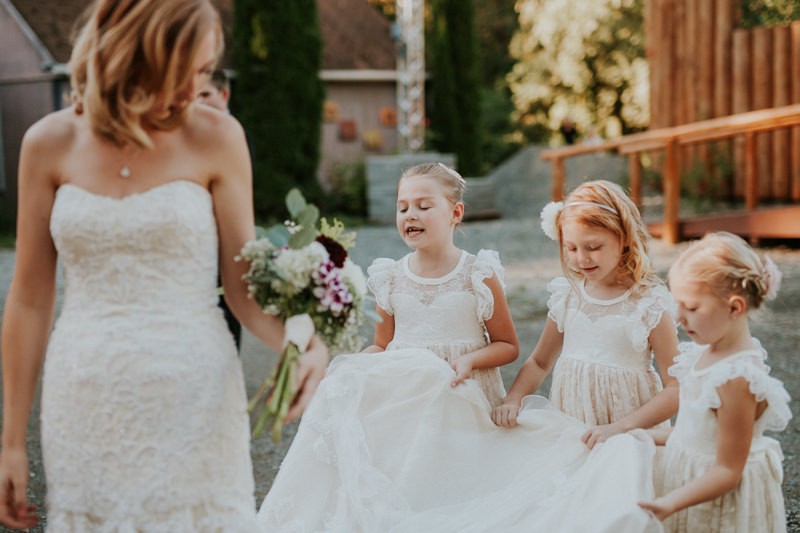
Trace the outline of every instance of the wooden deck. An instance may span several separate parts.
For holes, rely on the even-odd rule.
[[[728,231],[741,236],[755,243],[762,239],[800,239],[800,205],[792,205],[721,214],[713,214],[683,218],[679,220],[679,226],[678,233],[682,239],[690,239],[699,238],[711,231]],[[652,236],[660,238],[664,237],[664,226],[662,222],[648,224],[648,230]]]

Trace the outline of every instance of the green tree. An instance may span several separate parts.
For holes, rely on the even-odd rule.
[[[506,77],[515,63],[509,52],[509,44],[518,27],[517,14],[514,8],[516,0],[482,0],[475,3],[481,83],[481,150],[485,167],[491,168],[499,164],[519,148],[520,140],[516,132],[516,125],[512,119],[514,108]]]
[[[740,0],[742,16],[740,25],[744,28],[749,28],[763,26],[772,26],[785,25],[795,20],[800,20],[800,2],[797,0]]]
[[[431,5],[431,15],[428,35],[429,51],[429,70],[433,75],[427,100],[428,108],[427,114],[430,119],[429,142],[435,150],[454,153],[457,158],[459,171],[466,175],[478,175],[483,171],[480,144],[480,76],[473,0],[432,0]]]
[[[643,27],[643,0],[519,0],[518,5],[520,28],[511,43],[511,54],[517,61],[508,77],[518,119],[530,135],[529,140],[542,141],[541,132],[557,132],[562,119],[570,117],[583,133],[593,126],[608,137],[640,130],[647,126],[649,119],[648,97],[649,93],[648,67],[645,57]]]
[[[309,201],[319,202],[322,191],[315,177],[320,155],[320,129],[324,88],[319,76],[321,65],[321,36],[315,0],[235,0],[232,37],[234,62],[238,73],[236,83],[237,115],[251,139],[254,165],[254,199],[257,216],[270,219],[283,210],[286,193],[293,187],[298,187]]]

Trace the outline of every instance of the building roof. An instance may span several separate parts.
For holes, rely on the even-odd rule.
[[[395,70],[395,53],[390,22],[365,0],[317,0],[323,43],[323,70]],[[53,57],[57,63],[68,63],[71,50],[72,37],[76,28],[76,22],[92,0],[10,0]],[[212,0],[220,11],[227,35],[230,31],[233,0]]]

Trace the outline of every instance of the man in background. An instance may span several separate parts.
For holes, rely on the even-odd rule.
[[[228,103],[230,98],[230,82],[226,73],[222,69],[217,69],[212,74],[208,82],[201,88],[196,97],[197,101],[223,112],[229,113]],[[241,341],[241,325],[227,306],[223,295],[219,296],[219,305],[222,309],[229,329],[234,338],[238,350],[240,349]]]
[[[230,83],[228,76],[222,69],[216,69],[212,74],[208,82],[201,89],[197,95],[197,99],[199,102],[224,112],[229,113]]]

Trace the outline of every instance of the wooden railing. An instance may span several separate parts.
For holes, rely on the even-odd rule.
[[[745,210],[755,210],[759,201],[758,152],[756,148],[756,134],[763,132],[800,125],[800,104],[774,108],[754,111],[677,126],[650,130],[594,145],[573,145],[544,151],[541,155],[542,159],[550,161],[552,166],[552,199],[562,200],[565,192],[565,159],[587,153],[614,151],[628,156],[630,195],[637,205],[641,206],[642,192],[642,176],[641,153],[664,149],[663,176],[664,214],[662,240],[672,243],[680,241],[679,220],[680,198],[680,147],[744,136],[744,190]],[[793,134],[800,134],[800,129],[795,128]]]

